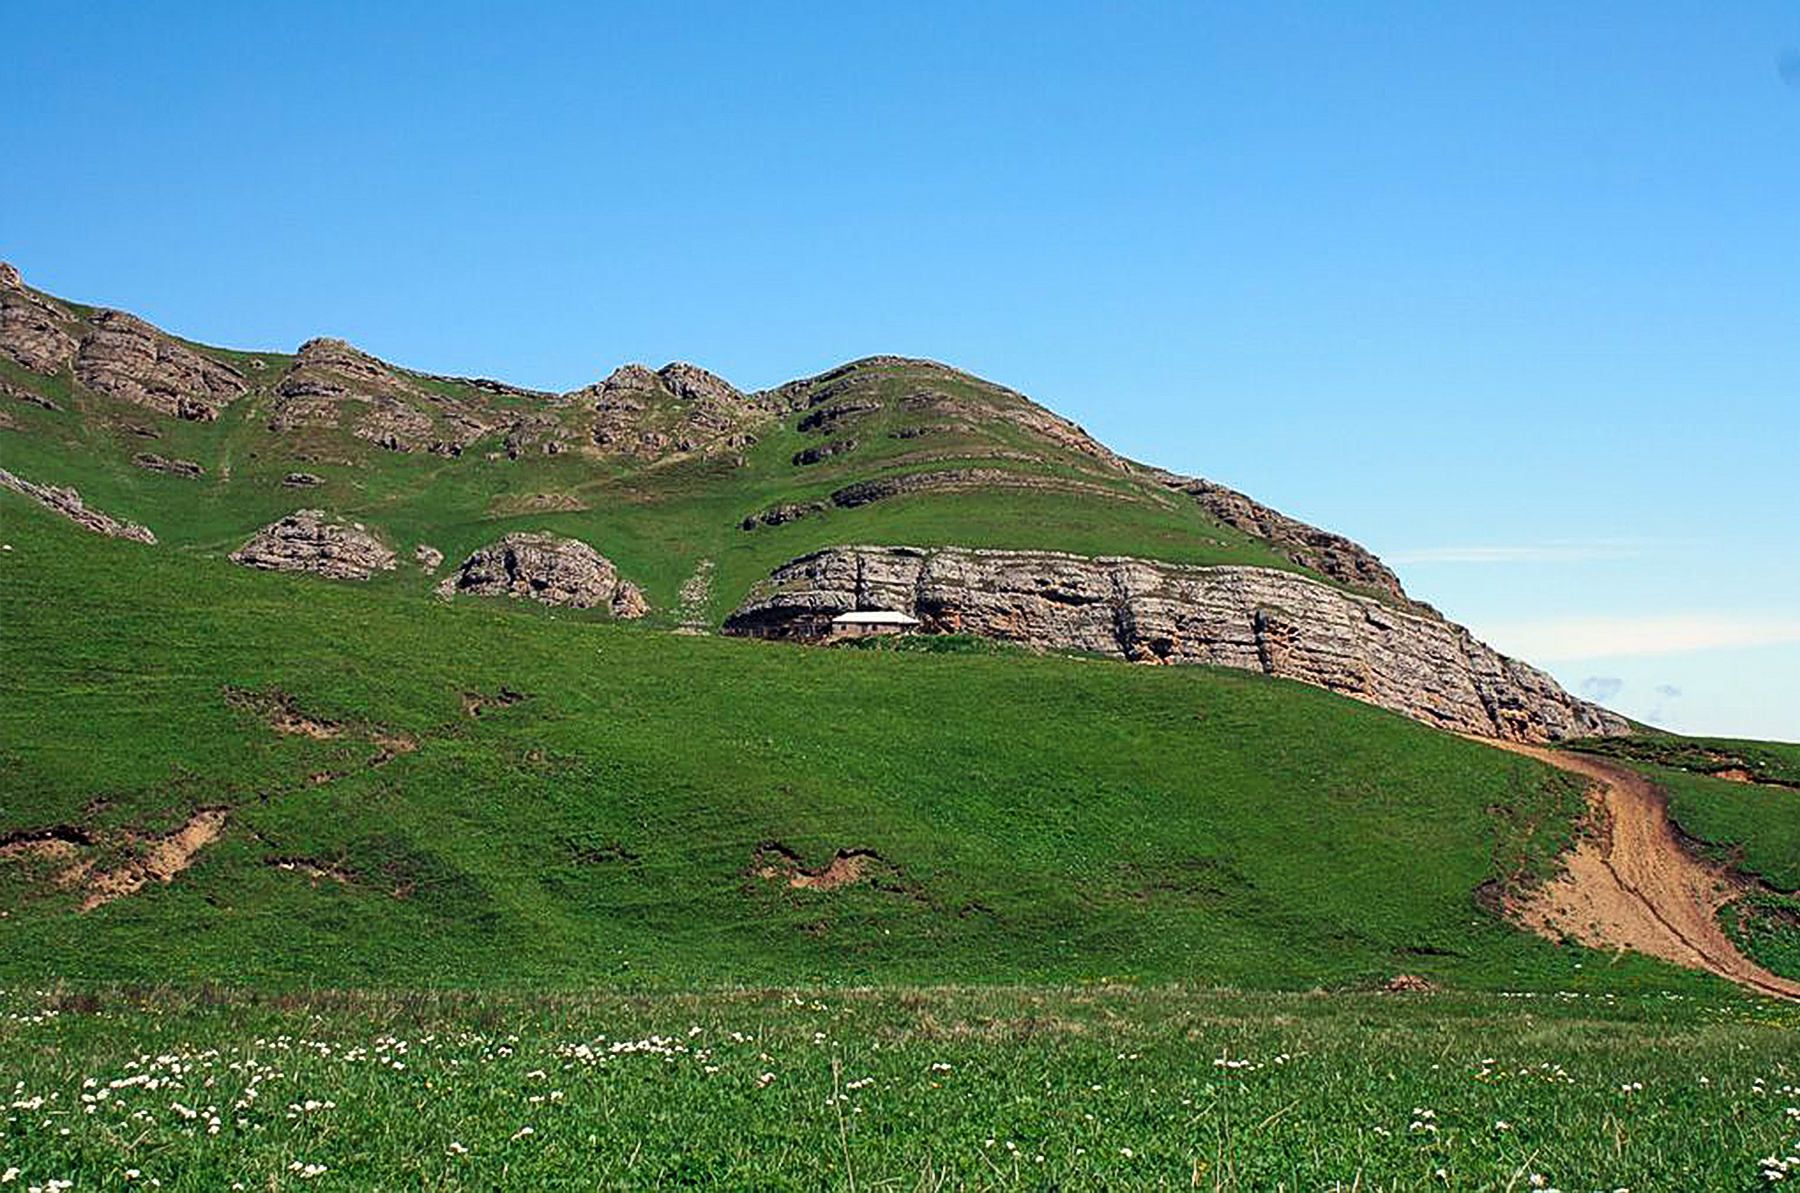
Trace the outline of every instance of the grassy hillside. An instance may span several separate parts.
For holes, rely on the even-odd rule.
[[[76,486],[90,505],[154,529],[156,549],[95,538],[9,493],[0,493],[0,600],[6,681],[0,728],[0,975],[395,983],[1085,980],[1116,975],[1270,986],[1367,983],[1404,970],[1474,985],[1683,981],[1648,963],[1620,960],[1599,975],[1494,918],[1496,892],[1546,873],[1572,832],[1582,793],[1556,773],[1293,683],[1204,669],[1145,669],[937,642],[929,648],[811,651],[658,632],[717,623],[775,564],[834,543],[1033,547],[1284,568],[1403,602],[1393,577],[1357,547],[1228,494],[1181,492],[1015,392],[935,363],[878,356],[752,395],[692,366],[626,367],[588,388],[560,396],[404,370],[327,340],[287,353],[231,351],[180,341],[110,315],[8,283],[0,372],[0,462],[33,482]],[[636,627],[512,602],[439,601],[412,548],[430,544],[452,563],[513,530],[548,530],[587,540],[648,593],[653,613]],[[1783,891],[1799,884],[1800,822],[1783,787],[1753,805],[1722,779],[1672,772],[1670,800],[1683,828]],[[314,505],[365,524],[400,553],[401,566],[360,585],[244,571],[223,559],[264,523]],[[1694,754],[1791,778],[1799,762],[1774,746]],[[1689,764],[1688,746],[1631,745],[1653,763]],[[156,371],[195,389],[177,409]],[[197,476],[149,470],[149,452]]]
[[[429,542],[454,562],[513,530],[548,530],[583,539],[614,560],[650,596],[654,624],[722,620],[755,582],[786,560],[832,544],[868,542],[1058,549],[1087,555],[1128,554],[1189,563],[1245,563],[1288,569],[1341,583],[1307,565],[1308,549],[1261,538],[1221,522],[1148,471],[1118,458],[1075,426],[1010,390],[933,362],[874,357],[765,392],[743,394],[690,366],[619,370],[627,390],[600,384],[560,396],[408,371],[344,349],[326,355],[224,350],[169,337],[166,342],[237,371],[245,388],[208,419],[181,419],[82,381],[77,363],[38,373],[0,350],[0,460],[29,481],[77,487],[90,505],[152,528],[164,544],[185,552],[227,554],[261,526],[298,508],[318,506],[366,523],[404,550]],[[12,296],[51,313],[72,342],[92,333],[97,308],[17,289]],[[831,500],[846,487],[898,479],[926,482],[915,490],[849,508]],[[149,472],[132,461],[145,452],[202,467],[198,478]],[[745,529],[743,522],[773,508],[815,506],[801,518]],[[704,564],[711,583],[696,607],[681,610],[681,588]],[[375,579],[374,586],[423,593],[430,582],[413,571]],[[299,490],[282,484],[296,470],[318,478],[318,486]],[[931,486],[957,473],[954,492]]]
[[[215,979],[237,983],[631,983],[1088,980],[1109,976],[1262,986],[1368,983],[1404,970],[1476,986],[1677,987],[1705,981],[1630,957],[1602,965],[1504,926],[1475,897],[1482,885],[1540,872],[1567,838],[1580,793],[1559,773],[1305,686],[1237,672],[1032,657],[811,649],[668,634],[470,600],[455,603],[236,568],[220,560],[94,537],[10,494],[0,492],[0,664],[8,678],[0,718],[0,836],[79,829],[89,876],[119,871],[205,808],[222,813],[222,832],[184,872],[81,914],[82,883],[57,886],[70,861],[19,852],[0,867],[0,978]],[[841,851],[864,851],[862,881],[830,891],[789,887],[795,873],[824,870]],[[323,737],[276,731],[307,719]]]

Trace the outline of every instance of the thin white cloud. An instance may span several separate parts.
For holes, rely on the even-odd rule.
[[[1579,688],[1582,695],[1603,704],[1615,697],[1624,688],[1624,681],[1616,677],[1590,676],[1581,681]]]
[[[1391,553],[1385,557],[1389,563],[1398,565],[1419,564],[1503,564],[1584,561],[1588,560],[1629,558],[1642,553],[1643,544],[1625,541],[1596,541],[1592,542],[1557,542],[1535,545],[1511,546],[1460,546],[1410,549]]]
[[[1695,651],[1772,646],[1800,642],[1800,616],[1785,614],[1682,613],[1621,616],[1562,617],[1483,624],[1484,636],[1502,650],[1531,661],[1550,662],[1598,658],[1657,656]]]

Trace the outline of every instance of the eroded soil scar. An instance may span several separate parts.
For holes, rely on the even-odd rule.
[[[877,881],[882,877],[897,877],[898,870],[873,850],[860,848],[839,849],[828,864],[819,868],[806,868],[795,851],[780,842],[766,841],[757,847],[751,870],[753,876],[768,881],[780,881],[792,889],[829,891],[861,882],[869,882],[878,889],[901,891],[900,886]]]
[[[1595,948],[1627,949],[1714,974],[1750,989],[1788,999],[1800,999],[1800,983],[1771,973],[1740,954],[1719,923],[1718,911],[1754,884],[1685,849],[1667,814],[1663,792],[1646,778],[1625,765],[1591,756],[1496,740],[1472,739],[1555,766],[1590,781],[1590,828],[1564,856],[1564,873],[1532,890],[1505,898],[1505,910],[1512,918],[1551,940],[1571,939]]]

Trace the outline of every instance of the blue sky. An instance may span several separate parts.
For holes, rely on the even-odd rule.
[[[332,333],[405,364],[565,390],[627,360],[693,359],[748,389],[878,350],[942,358],[1025,391],[1137,458],[1216,479],[1363,541],[1395,563],[1410,589],[1491,640],[1627,711],[1682,730],[1800,738],[1800,3],[1059,4],[112,4],[0,8],[10,79],[1,121],[0,253],[43,289],[135,310],[179,333],[227,345],[284,347]]]

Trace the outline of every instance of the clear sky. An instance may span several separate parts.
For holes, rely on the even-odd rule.
[[[398,363],[566,390],[628,360],[692,359],[752,389],[875,351],[938,357],[1025,391],[1134,457],[1216,479],[1367,543],[1394,563],[1411,590],[1484,636],[1629,713],[1684,730],[1800,739],[1800,3],[1051,3],[424,4],[0,5],[9,84],[0,112],[0,253],[45,290],[133,310],[183,335],[227,345],[290,348],[314,334],[338,334]]]

